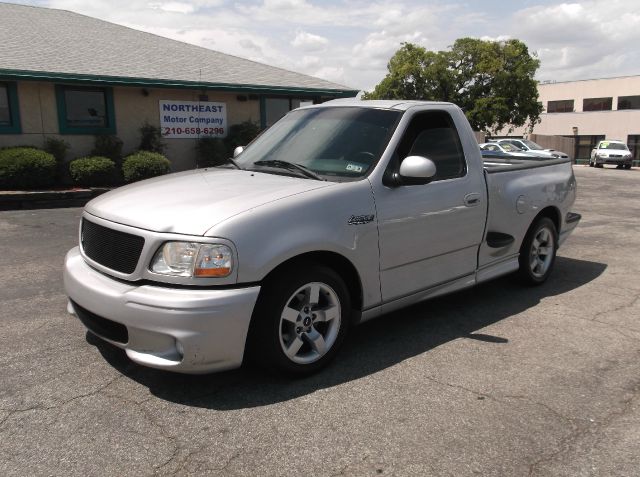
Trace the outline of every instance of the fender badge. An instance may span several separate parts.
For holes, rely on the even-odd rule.
[[[349,218],[348,223],[350,225],[360,225],[369,223],[373,221],[374,219],[374,215],[353,215]]]

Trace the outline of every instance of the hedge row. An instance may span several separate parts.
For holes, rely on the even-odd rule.
[[[145,151],[140,151],[126,157],[123,162],[121,172],[113,160],[107,157],[95,156],[77,159],[69,163],[69,172],[74,182],[81,186],[103,186],[116,185],[122,182],[122,178],[128,183],[162,175],[170,172],[170,161],[161,154]],[[44,151],[29,147],[13,147],[0,150],[0,189],[31,189],[51,187],[56,183],[57,169],[56,160],[53,155]]]
[[[53,155],[41,150],[29,147],[12,147],[0,150],[0,189],[27,189],[46,188],[54,185],[56,178],[57,167],[56,160]]]

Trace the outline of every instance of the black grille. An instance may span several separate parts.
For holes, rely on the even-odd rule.
[[[106,267],[122,273],[130,274],[135,270],[144,245],[144,238],[139,236],[119,231],[113,230],[83,219],[81,239],[83,251],[89,258]]]
[[[116,342],[124,344],[128,343],[128,332],[126,326],[99,316],[80,306],[75,302],[71,301],[73,307],[76,314],[85,327],[98,336]]]

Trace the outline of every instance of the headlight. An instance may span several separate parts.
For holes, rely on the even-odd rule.
[[[233,264],[232,251],[228,246],[217,244],[203,244],[191,242],[166,242],[157,251],[151,263],[150,268],[153,272],[171,276],[190,277],[225,277],[231,274]]]

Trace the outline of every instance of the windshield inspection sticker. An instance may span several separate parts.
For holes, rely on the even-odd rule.
[[[346,166],[346,170],[354,172],[359,173],[363,171],[363,167],[359,165],[353,164],[347,164]]]

